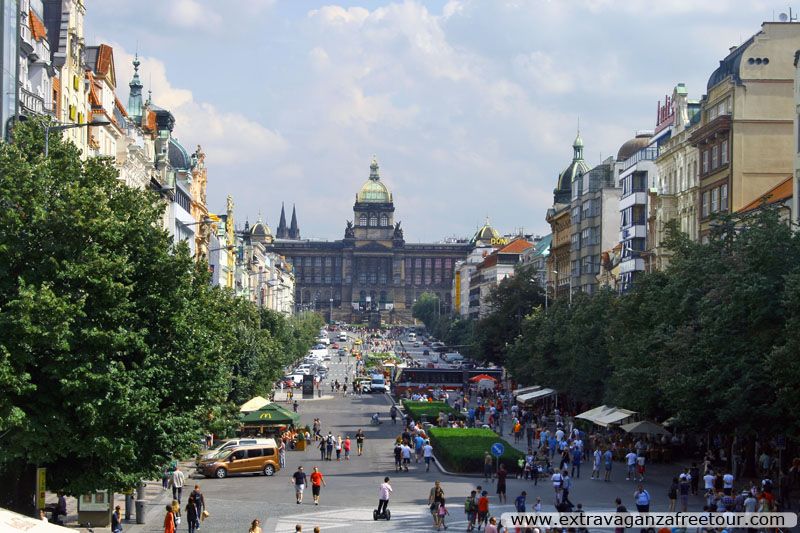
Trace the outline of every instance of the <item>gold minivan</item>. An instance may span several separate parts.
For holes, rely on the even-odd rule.
[[[253,444],[249,445],[239,446],[221,451],[210,458],[201,460],[196,471],[207,477],[215,477],[221,480],[231,474],[262,473],[267,476],[271,476],[280,469],[278,450],[274,445]]]

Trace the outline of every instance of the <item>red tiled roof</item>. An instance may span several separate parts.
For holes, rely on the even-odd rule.
[[[94,76],[90,70],[86,70],[86,76],[89,82],[89,92],[88,99],[91,106],[96,107],[102,107],[102,102],[98,93],[97,88],[95,84],[95,80]]]
[[[97,75],[105,76],[109,75],[113,66],[113,51],[111,47],[105,44],[101,44],[98,48],[97,56],[96,71]]]
[[[29,9],[29,25],[33,38],[37,41],[41,41],[47,37],[47,33],[46,28],[43,23],[33,11],[32,9]]]
[[[148,110],[146,116],[144,120],[144,128],[152,132],[156,131],[157,127],[156,120],[156,114],[152,111]]]
[[[522,238],[517,238],[510,243],[498,250],[498,253],[520,253],[524,251],[533,246],[533,244],[529,242]]]
[[[115,96],[115,105],[116,107],[120,112],[123,116],[128,117],[127,111],[119,99]]]
[[[793,197],[793,182],[791,176],[762,195],[748,204],[739,209],[738,213],[743,213],[761,207],[766,199],[766,205],[775,204]]]

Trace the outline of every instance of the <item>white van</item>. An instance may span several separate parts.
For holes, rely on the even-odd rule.
[[[386,393],[387,391],[386,383],[384,377],[380,375],[372,375],[370,383],[370,392]]]
[[[348,339],[348,337],[346,333],[345,332],[341,332],[338,337],[339,342],[346,342]]]
[[[416,333],[412,332],[408,334],[408,338],[413,341],[417,339]]]

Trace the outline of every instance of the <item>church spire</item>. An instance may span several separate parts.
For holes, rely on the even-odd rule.
[[[584,145],[582,139],[580,135],[580,130],[578,129],[576,137],[573,143],[574,155],[573,160],[576,161],[583,160],[583,151]]]
[[[133,61],[134,70],[134,74],[129,84],[130,90],[127,110],[128,114],[137,124],[141,124],[141,120],[143,112],[142,95],[142,90],[143,86],[140,80],[138,71],[140,64],[137,53]]]
[[[284,239],[288,238],[288,230],[286,224],[286,219],[284,205],[282,201],[281,211],[280,216],[279,223],[276,234],[277,238]]]
[[[296,213],[296,209],[294,205],[293,206],[289,231],[289,238],[297,240],[301,239],[300,238],[300,233],[297,221]]]

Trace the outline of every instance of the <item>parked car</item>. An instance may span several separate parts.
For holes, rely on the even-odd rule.
[[[266,476],[271,476],[280,470],[280,466],[277,447],[273,439],[271,444],[254,444],[237,446],[218,452],[211,457],[200,461],[197,468],[198,472],[207,477],[215,477],[221,480],[231,474],[256,473],[262,473]]]
[[[384,377],[381,375],[373,375],[369,384],[370,386],[370,392],[376,392],[383,393],[387,392],[386,382]]]
[[[239,446],[256,445],[267,445],[277,447],[276,441],[271,438],[232,438],[234,439],[221,440],[213,447],[207,450],[197,457],[195,462],[196,466],[200,464],[201,461],[209,459],[223,451],[227,451]]]
[[[338,350],[339,349],[339,345],[338,343],[334,343],[329,347],[332,349]]]

